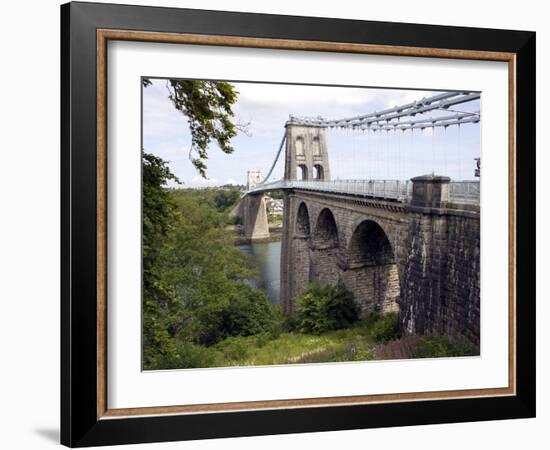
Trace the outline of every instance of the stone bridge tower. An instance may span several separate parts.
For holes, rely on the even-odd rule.
[[[256,169],[252,169],[247,171],[247,179],[246,190],[249,191],[262,182],[263,178],[261,171]]]
[[[298,180],[317,181],[326,181],[330,180],[330,170],[326,137],[326,128],[324,127],[309,125],[297,125],[290,122],[286,124],[286,141],[285,168],[284,179],[292,181]]]
[[[294,124],[290,120],[286,125],[286,142],[284,179],[290,181],[302,180],[307,181],[330,181],[330,169],[325,127],[310,125]],[[304,221],[299,231],[294,228],[295,217],[292,211],[292,195],[285,190],[283,200],[284,210],[281,249],[281,305],[289,305],[296,290],[292,287],[298,284],[305,285],[309,280],[309,271],[312,265],[310,253],[310,228],[309,219]],[[301,265],[302,280],[298,281],[293,269],[295,264]],[[296,255],[302,255],[301,259],[296,259]],[[290,307],[285,307],[286,311],[290,313]]]

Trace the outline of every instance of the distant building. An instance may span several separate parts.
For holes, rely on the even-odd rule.
[[[266,206],[268,214],[273,215],[283,215],[283,200],[281,199],[274,199],[268,196],[265,197],[266,202]]]

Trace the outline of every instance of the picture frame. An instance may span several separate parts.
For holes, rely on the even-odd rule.
[[[535,36],[534,32],[334,19],[71,2],[61,6],[61,434],[62,444],[72,447],[245,436],[535,417]],[[107,404],[107,233],[107,88],[107,45],[108,41],[125,41],[285,50],[414,57],[500,61],[508,63],[509,81],[509,149],[509,216],[508,227],[509,277],[509,385],[505,388],[464,391],[440,391],[405,394],[401,393],[352,397],[329,397],[169,406],[113,410]]]

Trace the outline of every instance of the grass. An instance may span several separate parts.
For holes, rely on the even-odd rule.
[[[316,363],[325,362],[363,361],[375,359],[378,344],[398,337],[396,333],[397,317],[396,313],[384,316],[374,315],[345,329],[330,331],[317,335],[300,333],[295,331],[282,333],[276,336],[267,334],[245,337],[235,337],[229,338],[209,348],[210,363],[214,366],[237,366]]]
[[[471,356],[479,355],[479,350],[463,339],[452,339],[446,336],[437,335],[400,337],[396,330],[397,314],[389,314],[384,316],[373,315],[346,329],[326,332],[319,335],[302,334],[295,332],[287,332],[275,337],[267,335],[229,338],[221,342],[211,349],[216,352],[215,364],[222,366],[287,364],[401,359]]]
[[[369,330],[363,322],[358,325],[344,330],[329,331],[320,335],[303,334],[294,332],[283,333],[274,338],[265,335],[229,338],[219,343],[211,349],[217,353],[216,359],[217,364],[224,366],[288,364],[322,362],[367,360],[374,357],[372,341],[369,335]]]
[[[271,334],[267,333],[245,337],[240,336],[228,338],[210,347],[186,343],[181,352],[181,360],[175,362],[168,368],[217,367],[263,365],[277,365],[356,361],[471,356],[479,354],[479,350],[463,340],[437,335],[400,337],[396,331],[397,314],[373,315],[345,329],[330,331],[317,335],[305,334],[294,331]]]

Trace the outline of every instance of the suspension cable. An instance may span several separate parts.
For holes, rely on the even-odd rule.
[[[272,173],[276,165],[281,153],[284,146],[285,140],[286,142],[286,131],[285,131],[278,150],[274,161],[267,175],[266,176],[258,185],[262,185],[263,184],[268,180]]]

